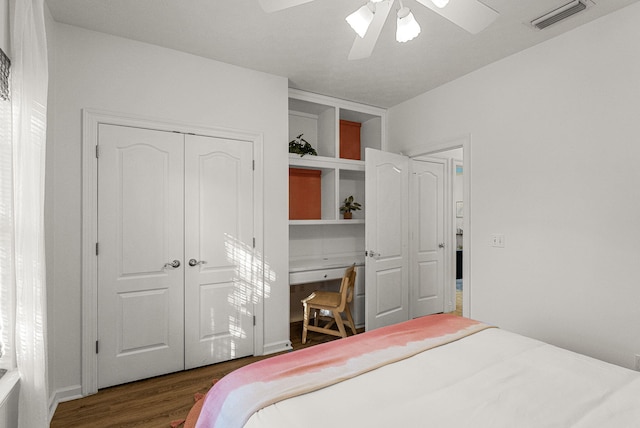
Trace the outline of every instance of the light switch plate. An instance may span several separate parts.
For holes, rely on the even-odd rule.
[[[490,245],[493,247],[504,248],[505,246],[505,239],[504,234],[492,234],[491,237]]]

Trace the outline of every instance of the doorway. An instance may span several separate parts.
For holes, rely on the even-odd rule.
[[[428,157],[445,159],[448,164],[449,185],[447,189],[447,202],[449,209],[447,224],[447,239],[449,251],[447,251],[447,275],[445,295],[445,311],[454,313],[467,317],[471,317],[471,210],[471,135],[465,135],[442,143],[431,145],[432,149],[415,150],[408,154],[410,158],[417,159]]]

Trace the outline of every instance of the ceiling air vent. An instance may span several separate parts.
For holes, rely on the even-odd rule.
[[[586,9],[587,7],[586,0],[577,0],[566,4],[538,18],[531,21],[531,25],[538,29],[543,29],[558,22]]]

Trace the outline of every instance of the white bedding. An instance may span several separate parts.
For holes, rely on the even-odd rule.
[[[640,373],[609,364],[499,329],[488,329],[460,340],[317,391],[285,400],[260,410],[245,424],[245,428],[274,428],[381,427],[390,428],[425,427],[528,428],[554,427],[569,428],[640,427]]]

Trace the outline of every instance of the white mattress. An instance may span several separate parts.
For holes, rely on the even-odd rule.
[[[640,373],[577,354],[534,340],[498,329],[488,329],[447,345],[426,352],[321,390],[279,402],[255,413],[244,428],[272,428],[383,427],[387,428],[430,427],[519,428],[568,427],[640,427]]]

